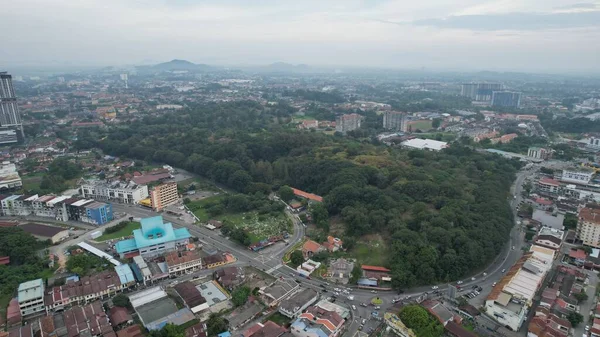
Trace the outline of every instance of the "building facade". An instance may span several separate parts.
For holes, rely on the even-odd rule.
[[[518,108],[520,107],[521,99],[521,92],[499,91],[493,91],[492,95],[491,106],[496,106]]]
[[[346,114],[336,117],[336,132],[346,133],[357,129],[361,127],[362,117],[361,115],[354,113],[352,114]]]
[[[202,268],[202,261],[199,255],[196,251],[175,251],[170,253],[165,256],[165,262],[167,263],[168,271],[169,275],[178,275],[191,272],[198,270]]]
[[[0,144],[14,143],[18,142],[17,131],[19,132],[21,137],[24,137],[22,122],[12,81],[12,76],[5,72],[0,72],[0,131],[3,131],[0,135]]]
[[[534,147],[530,147],[528,150],[528,157],[545,160],[548,159],[551,152],[547,149],[546,148]]]
[[[492,100],[493,91],[503,90],[503,85],[500,83],[465,83],[461,85],[461,96],[469,97],[470,99],[481,102],[488,101],[488,102]]]
[[[579,218],[577,227],[576,232],[578,239],[582,240],[584,245],[593,247],[600,248],[600,210],[587,207],[583,207],[579,212]]]
[[[161,211],[167,206],[172,205],[177,203],[179,199],[178,191],[176,182],[167,182],[154,187],[150,192],[151,203],[153,210],[157,211]]]
[[[562,172],[561,180],[567,182],[586,185],[590,182],[594,174],[594,171],[590,169],[576,168],[571,169],[564,169]]]
[[[543,178],[538,181],[537,187],[539,191],[547,193],[554,194],[558,193],[560,188],[560,183],[557,181],[553,179],[547,178]]]
[[[105,200],[114,201],[127,204],[137,204],[143,199],[147,198],[149,194],[147,185],[139,185],[133,182],[124,183],[119,181],[116,182],[108,183],[99,182],[83,184],[80,188],[81,195],[85,198],[92,198],[98,200]]]
[[[37,280],[28,281],[20,284],[18,288],[18,293],[17,298],[22,317],[34,315],[45,311],[44,300],[44,283],[42,279],[35,279]]]
[[[0,190],[6,190],[17,189],[22,186],[22,181],[15,164],[5,161],[0,164]],[[0,144],[2,144],[1,136],[0,138]]]
[[[406,114],[402,112],[390,111],[384,113],[383,118],[383,128],[387,130],[403,131],[405,130]]]
[[[165,252],[172,251],[189,243],[191,236],[187,228],[183,228],[173,229],[172,223],[164,223],[162,216],[154,216],[156,217],[145,218],[141,220],[141,228],[133,231],[133,238],[117,242],[115,246],[117,252],[122,258],[131,253],[142,255],[144,257],[149,257],[161,255]]]

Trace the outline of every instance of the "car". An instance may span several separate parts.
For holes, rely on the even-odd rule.
[[[474,293],[476,296],[480,294],[478,291],[474,291]]]
[[[505,273],[506,271],[506,269],[502,269],[502,271],[500,272]]]
[[[324,284],[321,284],[320,287],[325,288],[326,288]]]
[[[360,303],[360,306],[365,307],[367,307],[367,304],[365,303]]]
[[[512,250],[515,250],[515,246],[512,246]]]
[[[475,281],[475,277],[473,277],[472,276],[471,281]]]
[[[498,282],[494,282],[492,285],[492,287],[495,287],[497,283]]]
[[[590,327],[589,326],[585,326],[585,331],[589,331],[590,329]]]
[[[357,310],[357,309],[355,305],[352,305],[352,310]]]
[[[372,290],[371,293],[377,293],[377,291],[376,290]]]
[[[367,321],[367,320],[363,318],[361,322],[361,325],[365,325]]]
[[[379,310],[382,308],[379,306],[375,306],[374,308],[375,310]]]
[[[434,290],[439,289],[439,287],[437,286],[432,286],[433,291]]]
[[[460,280],[455,283],[459,285],[463,283],[463,281],[461,280]]]
[[[482,287],[478,287],[477,290],[479,292],[481,292],[483,290]]]
[[[336,292],[340,292],[340,289],[338,288],[334,288],[335,293]]]
[[[472,289],[476,289],[478,286],[479,285],[474,285],[473,284]]]
[[[334,292],[334,294],[336,297],[341,295],[340,294],[339,292],[338,292]]]

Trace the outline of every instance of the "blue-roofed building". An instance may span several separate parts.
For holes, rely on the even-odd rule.
[[[218,333],[218,337],[231,337],[231,333],[228,331],[224,331],[226,332],[223,332],[219,334]]]
[[[120,264],[122,265],[115,266],[115,271],[116,271],[122,285],[124,284],[131,285],[136,283],[136,279],[135,278],[132,270],[128,264]]]
[[[156,217],[145,218],[141,220],[141,228],[133,231],[133,238],[117,242],[115,246],[117,251],[123,259],[126,255],[139,254],[145,257],[150,257],[160,255],[168,251],[176,250],[180,246],[186,245],[191,237],[189,231],[185,228],[174,229],[172,223],[164,223],[162,216],[154,216]]]

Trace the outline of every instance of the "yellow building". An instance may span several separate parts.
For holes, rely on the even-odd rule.
[[[153,188],[150,193],[151,202],[152,208],[156,211],[160,211],[166,207],[173,204],[177,203],[179,199],[177,187],[177,182],[168,182],[159,185]]]

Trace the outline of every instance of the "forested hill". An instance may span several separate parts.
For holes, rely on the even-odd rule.
[[[230,103],[225,105],[200,107],[165,117],[151,118],[111,129],[108,135],[91,133],[81,134],[77,145],[81,147],[99,146],[107,153],[160,162],[187,169],[231,187],[243,193],[267,193],[285,184],[323,195],[330,216],[339,216],[346,225],[346,237],[358,238],[368,233],[379,233],[388,240],[387,266],[392,269],[395,286],[401,288],[457,279],[490,263],[506,243],[512,223],[512,216],[507,199],[519,163],[487,154],[478,153],[466,147],[454,146],[439,153],[392,148],[381,145],[360,143],[341,137],[287,129],[273,122],[282,117],[283,111],[266,110],[251,103]]]

